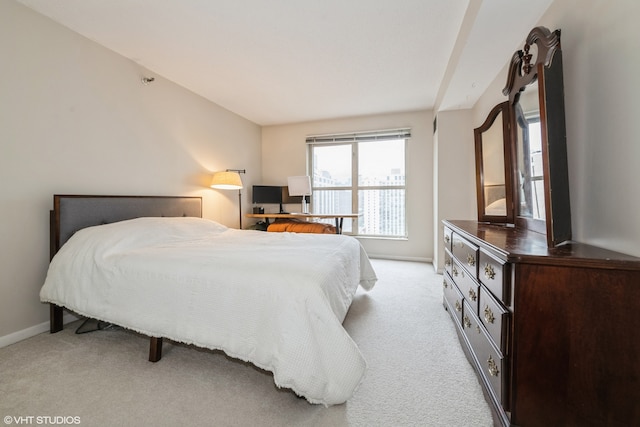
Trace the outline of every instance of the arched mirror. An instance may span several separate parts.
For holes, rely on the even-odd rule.
[[[567,159],[562,66],[562,54],[560,46],[560,30],[552,32],[543,27],[536,27],[529,34],[523,51],[516,52],[511,61],[507,85],[502,93],[508,95],[513,126],[511,130],[512,150],[512,177],[516,227],[521,227],[546,234],[548,246],[553,247],[571,238],[571,223]]]
[[[477,201],[478,205],[478,221],[496,223],[513,223],[512,190],[511,186],[510,163],[511,157],[509,151],[510,146],[509,117],[509,103],[505,102],[495,106],[489,114],[483,124],[474,130],[476,162]]]

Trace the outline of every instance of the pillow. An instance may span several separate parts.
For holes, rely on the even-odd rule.
[[[267,231],[270,232],[288,232],[305,233],[328,234],[335,234],[336,232],[335,226],[329,224],[303,221],[287,220],[278,220],[268,226]]]

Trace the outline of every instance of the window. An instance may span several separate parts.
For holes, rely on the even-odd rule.
[[[386,237],[406,237],[406,183],[405,179],[406,147],[411,132],[407,129],[380,132],[314,136],[307,138],[313,192],[312,201],[314,213],[343,213],[359,212],[359,218],[344,224],[343,228],[344,232],[365,236]]]

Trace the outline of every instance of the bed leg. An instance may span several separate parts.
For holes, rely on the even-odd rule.
[[[54,304],[50,303],[50,333],[55,333],[61,331],[63,328],[63,308]]]
[[[149,360],[151,362],[157,362],[161,359],[162,355],[162,338],[154,337],[150,337]]]

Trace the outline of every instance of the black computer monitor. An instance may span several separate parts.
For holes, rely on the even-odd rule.
[[[282,205],[282,186],[254,185],[253,185],[252,194],[252,200],[253,204],[278,204],[280,208],[280,212],[284,211],[283,210]]]

